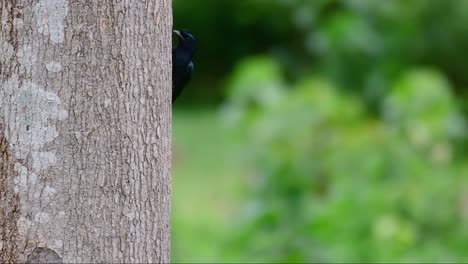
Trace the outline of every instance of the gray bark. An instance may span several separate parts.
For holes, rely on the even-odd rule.
[[[0,15],[0,263],[19,262],[169,262],[170,250],[171,142],[171,39],[172,19],[171,0],[1,0]]]

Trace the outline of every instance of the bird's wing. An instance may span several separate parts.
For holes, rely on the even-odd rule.
[[[187,67],[187,71],[188,73],[192,73],[194,70],[194,64],[191,60]]]
[[[187,66],[186,71],[187,75],[186,73],[187,78],[186,82],[188,82],[191,78],[192,74],[194,70],[194,64],[191,60],[190,62]]]

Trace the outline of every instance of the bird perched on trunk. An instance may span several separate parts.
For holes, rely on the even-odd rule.
[[[195,50],[196,45],[196,41],[191,31],[186,29],[181,31],[175,30],[173,31],[178,39],[178,44],[176,48],[172,52],[172,102],[174,102],[181,93],[184,88],[189,81],[191,77],[194,67],[192,60]]]

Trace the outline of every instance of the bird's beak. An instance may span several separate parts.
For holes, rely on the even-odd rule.
[[[179,39],[184,39],[181,33],[179,33],[181,32],[177,30],[173,30],[173,33],[175,33]]]

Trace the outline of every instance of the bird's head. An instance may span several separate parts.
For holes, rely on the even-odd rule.
[[[186,29],[184,29],[181,31],[175,30],[173,31],[175,35],[176,35],[178,39],[179,45],[187,49],[189,49],[193,52],[194,50],[195,52],[196,40],[193,34],[190,30]]]

